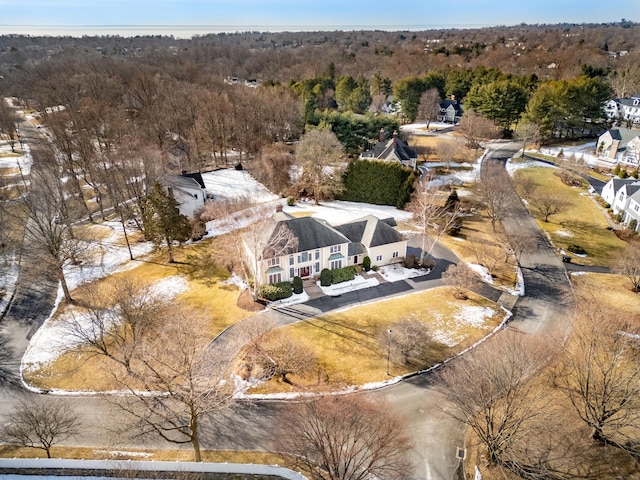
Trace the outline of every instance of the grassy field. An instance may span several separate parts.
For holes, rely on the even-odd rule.
[[[172,276],[183,275],[188,281],[188,290],[177,297],[175,301],[189,308],[195,309],[207,319],[205,331],[198,333],[205,338],[212,339],[229,326],[253,314],[239,307],[237,303],[239,292],[237,287],[222,283],[228,276],[228,272],[215,266],[211,257],[212,243],[210,240],[177,250],[176,257],[177,263],[171,264],[163,263],[167,256],[164,252],[148,257],[135,268],[124,271],[94,282],[91,286],[100,286],[132,279],[150,284]],[[45,389],[86,390],[106,391],[116,388],[111,373],[114,364],[105,358],[71,351],[67,351],[53,362],[32,370],[25,370],[24,375],[26,380],[35,386]],[[71,294],[79,305],[85,302],[92,291],[87,284],[74,290]],[[58,323],[71,307],[62,305],[52,320],[52,324]],[[102,233],[102,229],[90,228],[91,233],[99,235]]]
[[[458,257],[468,263],[480,264],[487,268],[493,278],[496,285],[513,288],[517,280],[516,275],[516,260],[510,256],[505,263],[505,255],[504,250],[497,241],[497,235],[494,231],[488,218],[476,213],[476,215],[462,218],[462,227],[459,234],[454,237],[443,234],[440,240],[442,244],[454,251]],[[501,229],[498,224],[495,229]]]
[[[175,461],[186,462],[193,461],[193,452],[190,448],[181,449],[143,450],[131,448],[123,449],[110,449],[91,447],[54,447],[52,449],[52,458],[59,458],[95,460],[139,460],[162,461]],[[250,463],[287,466],[291,464],[285,456],[263,452],[241,451],[214,451],[202,450],[202,461],[207,462]],[[31,448],[0,445],[0,458],[46,458],[45,451]]]
[[[606,305],[616,310],[628,313],[630,319],[636,319],[640,324],[640,294],[633,292],[631,283],[629,279],[622,275],[602,274],[589,273],[581,275],[571,275],[571,281],[578,295],[586,301],[592,301],[602,305]]]
[[[577,245],[583,247],[586,252],[586,257],[575,258],[576,262],[588,265],[608,265],[626,244],[616,236],[613,231],[608,230],[609,225],[602,211],[584,189],[566,186],[554,173],[558,170],[547,168],[529,168],[516,171],[516,177],[521,176],[527,177],[533,181],[541,192],[560,192],[569,200],[570,206],[560,213],[550,217],[548,222],[544,222],[542,216],[534,209],[530,209],[540,228],[548,234],[553,244],[559,249],[567,250],[570,245]]]
[[[313,350],[318,360],[319,371],[304,377],[292,375],[291,379],[295,386],[284,383],[278,378],[262,384],[250,393],[273,393],[312,390],[335,390],[352,385],[359,385],[386,380],[386,361],[387,357],[386,332],[402,319],[411,318],[427,324],[430,334],[427,352],[421,364],[406,365],[397,360],[391,362],[390,374],[394,376],[402,375],[429,367],[457,353],[487,334],[501,322],[504,314],[495,304],[481,297],[471,294],[468,301],[455,300],[449,286],[356,307],[340,312],[300,322],[285,328],[286,336],[298,340]]]

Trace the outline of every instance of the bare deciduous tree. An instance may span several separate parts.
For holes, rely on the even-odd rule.
[[[324,129],[314,129],[306,133],[299,142],[296,149],[296,158],[298,163],[302,168],[302,178],[297,182],[298,188],[313,196],[316,203],[322,200],[332,197],[341,190],[341,163],[343,159],[343,146],[332,131]]]
[[[516,138],[523,142],[522,155],[524,156],[525,151],[527,143],[535,142],[534,143],[539,141],[541,137],[540,130],[539,126],[531,122],[524,121],[518,123],[515,129],[515,134]]]
[[[451,163],[455,161],[457,158],[460,150],[460,146],[457,141],[453,140],[446,140],[440,141],[437,145],[437,149],[438,155],[440,159],[445,165],[446,170],[449,171]]]
[[[22,197],[13,215],[20,219],[28,218],[24,225],[24,245],[28,252],[35,255],[53,271],[61,283],[66,301],[72,302],[72,298],[68,287],[64,270],[66,266],[80,260],[87,248],[86,244],[74,237],[69,210],[69,199],[63,188],[62,182],[56,170],[47,168],[43,164],[37,169],[31,169],[31,187],[28,193]]]
[[[408,436],[404,433],[406,427],[400,418],[390,412],[389,408],[383,404],[375,404],[358,396],[327,396],[320,399],[295,405],[283,412],[280,424],[283,449],[294,455],[294,461],[314,479],[321,480],[354,480],[368,478],[389,479],[405,479],[412,478],[412,470],[406,455],[412,445]]]
[[[201,461],[200,439],[201,431],[200,424],[204,417],[227,408],[232,404],[235,391],[233,384],[226,379],[232,357],[228,352],[214,351],[208,347],[209,340],[198,333],[204,329],[201,319],[196,312],[179,309],[167,316],[168,320],[147,343],[137,356],[133,375],[128,374],[116,379],[128,393],[114,399],[118,408],[127,413],[131,420],[125,429],[135,436],[154,434],[171,443],[192,445],[195,461]]]
[[[477,274],[469,267],[466,264],[462,263],[450,265],[442,275],[442,279],[445,284],[454,287],[456,297],[462,299],[467,299],[468,297],[466,291],[472,289],[479,281]]]
[[[391,333],[385,332],[380,338],[381,345],[385,348],[390,347],[392,356],[399,361],[407,365],[424,363],[427,349],[431,338],[429,328],[424,322],[414,318],[405,318],[394,324]]]
[[[529,198],[530,203],[539,213],[543,218],[545,223],[549,221],[549,217],[566,211],[571,205],[569,199],[561,192],[554,191],[552,192],[541,192],[535,191]]]
[[[557,377],[557,383],[569,399],[576,413],[591,430],[591,438],[595,440],[629,450],[636,455],[640,454],[640,362],[638,358],[639,341],[636,327],[624,321],[626,315],[598,305],[590,301],[577,311],[573,330],[562,359]]]
[[[73,409],[73,404],[67,400],[32,395],[28,398],[21,400],[14,410],[4,416],[5,424],[1,432],[4,440],[9,443],[25,447],[44,450],[48,458],[51,458],[51,449],[54,445],[72,437],[78,433],[80,423]]]
[[[456,407],[448,413],[470,426],[487,450],[489,462],[503,463],[518,438],[526,437],[527,429],[536,424],[538,417],[544,412],[546,404],[544,390],[533,381],[533,377],[543,362],[547,360],[550,351],[532,337],[525,338],[521,334],[508,332],[498,341],[494,341],[462,357],[441,372],[439,376],[448,398]]]
[[[254,348],[251,354],[258,365],[262,374],[265,378],[269,378],[273,376],[280,376],[283,382],[291,384],[291,380],[286,376],[290,374],[303,374],[311,372],[315,369],[317,362],[316,356],[312,349],[301,343],[297,340],[290,338],[284,333],[280,332],[272,336],[266,340],[262,336],[262,341],[253,341]]]
[[[502,220],[507,214],[512,205],[513,200],[513,196],[510,185],[510,180],[504,168],[495,164],[490,164],[482,169],[481,176],[477,184],[479,195],[489,217],[494,231],[496,230],[496,223]]]
[[[417,120],[422,120],[427,122],[427,127],[429,126],[430,122],[436,120],[440,108],[440,104],[442,100],[438,91],[436,88],[430,88],[421,95],[417,115]]]
[[[418,226],[421,237],[421,252],[419,263],[423,265],[427,256],[431,254],[435,246],[442,236],[453,228],[459,220],[461,208],[458,201],[448,205],[446,198],[436,185],[428,180],[431,180],[425,177],[418,180],[410,203],[407,208],[413,215],[413,220]]]
[[[476,152],[481,146],[481,141],[499,138],[500,134],[499,129],[494,122],[470,110],[465,112],[460,122],[459,131],[467,141],[467,148],[473,148]]]
[[[629,242],[614,264],[614,268],[618,273],[627,277],[631,282],[633,291],[640,292],[640,241],[634,240]]]
[[[147,334],[152,333],[169,307],[144,284],[138,280],[120,280],[105,285],[98,283],[86,287],[86,302],[82,305],[83,311],[74,313],[66,318],[64,327],[66,335],[76,340],[80,350],[91,355],[103,355],[121,365],[129,374],[133,374],[132,364],[146,341]]]

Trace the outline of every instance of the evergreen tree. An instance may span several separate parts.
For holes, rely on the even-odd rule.
[[[191,228],[187,217],[180,214],[177,201],[171,196],[166,193],[160,183],[156,181],[153,187],[146,196],[143,203],[143,216],[145,237],[154,242],[155,246],[160,246],[163,242],[167,243],[170,264],[174,262],[172,246],[174,242],[183,242],[189,239],[190,232]]]

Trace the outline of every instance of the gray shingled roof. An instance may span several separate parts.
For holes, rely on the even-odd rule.
[[[619,127],[617,128],[613,128],[609,130],[612,138],[620,141],[618,150],[624,149],[629,142],[640,135],[640,131],[626,128]]]
[[[177,189],[185,191],[186,190],[190,195],[193,190],[201,190],[201,186],[199,184],[195,179],[179,175],[163,175],[160,180],[163,185]]]
[[[373,149],[363,153],[363,157],[371,158],[381,160],[388,160],[395,152],[395,156],[402,161],[409,161],[413,159],[417,159],[418,157],[417,153],[406,144],[406,143],[396,136],[386,141],[377,143]]]
[[[390,219],[381,220],[371,214],[343,225],[336,226],[335,229],[341,232],[353,243],[359,243],[369,248],[398,242],[403,240],[402,235],[386,222]]]
[[[300,218],[293,218],[284,222],[298,241],[297,251],[307,251],[339,244],[349,243],[349,239],[337,230],[322,221],[312,217],[304,217]]]

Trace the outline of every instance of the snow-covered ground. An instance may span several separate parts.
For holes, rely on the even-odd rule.
[[[66,311],[53,322],[50,316],[32,338],[22,360],[21,370],[36,368],[44,364],[50,363],[67,351],[77,346],[79,342],[79,338],[69,333],[69,326],[71,322],[81,328],[86,332],[92,332],[92,324],[90,316],[76,308],[72,307],[65,310]],[[188,282],[183,276],[171,276],[154,283],[151,287],[150,294],[161,298],[165,301],[170,301],[188,289]]]
[[[529,159],[523,160],[519,158],[517,159],[511,159],[507,162],[506,167],[507,171],[512,177],[515,172],[520,169],[531,168],[557,168],[555,166],[545,162]]]
[[[391,206],[377,205],[353,202],[340,201],[322,202],[319,206],[312,202],[307,202],[299,201],[293,206],[286,206],[282,209],[287,213],[294,215],[298,214],[309,214],[314,217],[324,220],[331,225],[338,225],[350,222],[357,219],[370,214],[380,219],[393,217],[398,221],[409,221],[413,215],[409,212],[403,211]]]
[[[4,169],[17,168],[26,176],[29,175],[32,164],[32,158],[29,147],[26,143],[22,149],[17,142],[15,146],[16,150],[20,150],[25,153],[19,156],[13,156],[9,144],[4,142],[0,142],[0,155],[5,154],[11,156],[0,156],[0,168]],[[22,173],[16,172],[11,175],[13,177],[19,177]]]
[[[203,178],[207,195],[216,199],[234,199],[236,200],[247,199],[254,203],[264,203],[273,201],[278,199],[279,197],[271,192],[263,185],[258,182],[245,170],[225,169],[202,173]]]
[[[453,125],[449,123],[439,122],[430,122],[427,129],[427,122],[417,122],[412,124],[400,125],[400,131],[404,132],[408,132],[415,135],[423,135],[432,134],[438,130],[447,129],[453,127]]]
[[[318,280],[317,284],[321,289],[325,295],[332,296],[340,295],[348,292],[379,285],[379,282],[377,278],[373,277],[366,279],[360,275],[356,275],[354,280],[339,283],[328,286],[322,286]]]

